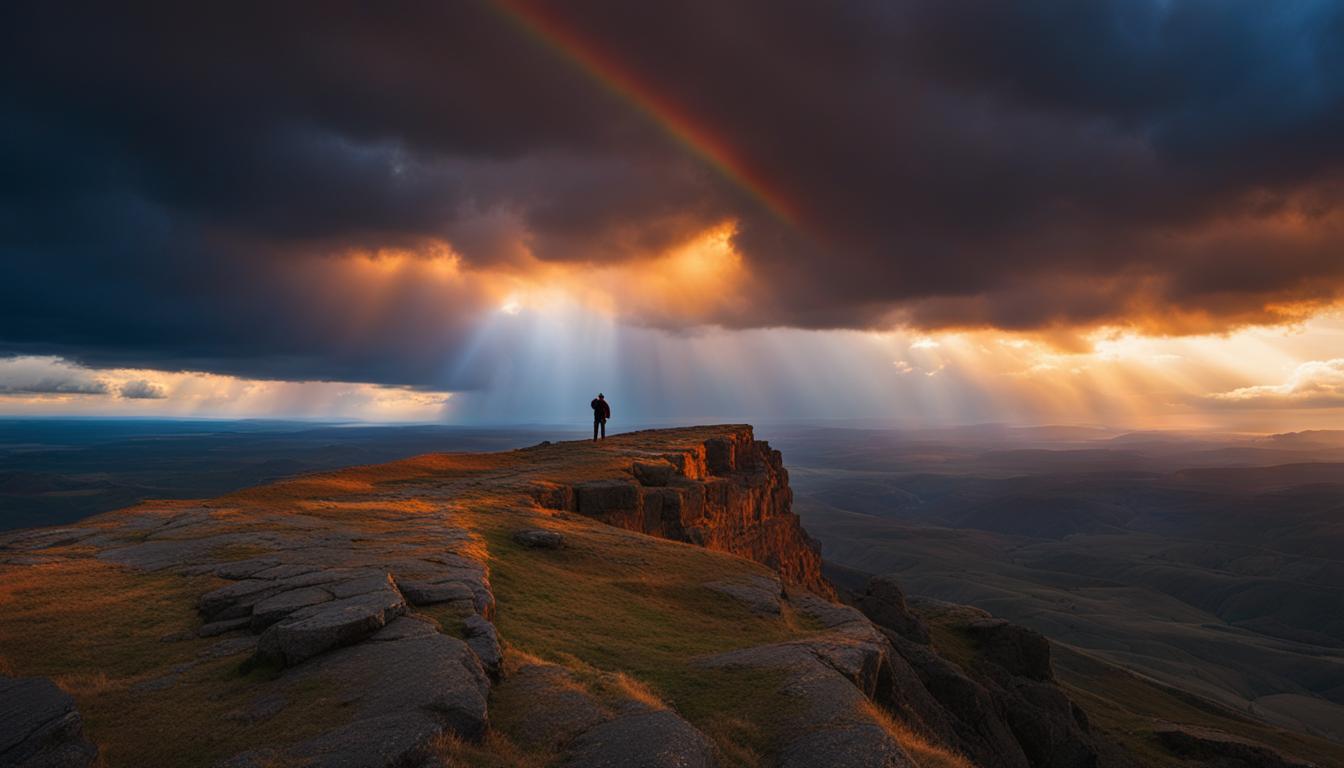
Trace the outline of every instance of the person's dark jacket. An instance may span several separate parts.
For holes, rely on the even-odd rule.
[[[603,399],[594,398],[591,402],[591,406],[594,412],[594,420],[599,421],[608,419],[612,416],[609,404]]]

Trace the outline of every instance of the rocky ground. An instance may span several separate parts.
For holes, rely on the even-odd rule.
[[[821,571],[818,548],[797,523],[782,459],[744,425],[631,433],[604,441],[549,444],[498,454],[433,454],[395,463],[307,476],[206,501],[154,501],[70,527],[13,532],[0,539],[0,765],[29,766],[432,766],[668,766],[927,767],[1124,765],[1052,679],[1049,646],[1041,636],[980,614],[955,616],[959,632],[938,645],[951,608],[933,633],[890,580],[876,579],[841,602]],[[1172,734],[1171,743],[1194,754],[1210,748],[1208,735]]]

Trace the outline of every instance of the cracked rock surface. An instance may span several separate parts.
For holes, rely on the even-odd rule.
[[[46,678],[35,677],[19,678],[0,676],[0,766],[16,768],[83,768],[92,765],[97,755],[97,749],[85,739],[82,732],[82,719],[71,697]]]

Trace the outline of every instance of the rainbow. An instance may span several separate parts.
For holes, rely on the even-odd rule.
[[[779,218],[791,224],[798,224],[799,209],[757,168],[748,163],[723,139],[677,104],[658,93],[554,11],[540,8],[527,0],[495,0],[495,6],[530,35],[563,55],[605,87],[649,116],[670,136],[694,154],[702,158],[738,187],[748,192]]]

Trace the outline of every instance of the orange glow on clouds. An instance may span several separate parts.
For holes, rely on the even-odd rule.
[[[1344,314],[1323,312],[1294,325],[1249,327],[1230,334],[1166,337],[1114,329],[1019,333],[998,330],[932,331],[811,331],[792,329],[723,330],[708,323],[749,300],[754,286],[749,265],[733,247],[734,221],[710,227],[660,252],[638,253],[618,263],[547,262],[524,255],[507,263],[476,267],[443,244],[294,261],[289,280],[320,300],[341,307],[340,326],[323,330],[336,339],[358,339],[380,324],[397,322],[408,296],[443,306],[445,323],[465,313],[476,318],[474,347],[503,353],[478,357],[444,348],[444,370],[480,371],[496,390],[456,393],[343,382],[264,381],[198,372],[83,368],[54,357],[0,359],[0,413],[240,417],[264,415],[380,421],[443,421],[463,414],[528,412],[533,421],[565,421],[571,402],[585,403],[591,384],[612,391],[611,377],[630,376],[625,398],[645,397],[648,413],[690,414],[698,418],[869,418],[922,426],[984,422],[1093,424],[1148,428],[1233,428],[1259,432],[1344,425]],[[693,334],[659,331],[658,327],[703,326]],[[485,404],[458,407],[462,397],[486,398]],[[502,360],[508,369],[501,376],[487,369]]]
[[[531,261],[499,268],[466,273],[468,279],[475,280],[492,298],[500,311],[515,315],[525,311],[542,312],[575,304],[608,317],[628,319],[635,314],[638,320],[647,324],[672,326],[705,322],[740,299],[750,277],[742,257],[733,248],[734,223],[726,222],[703,231],[669,250],[610,264],[578,264]]]

